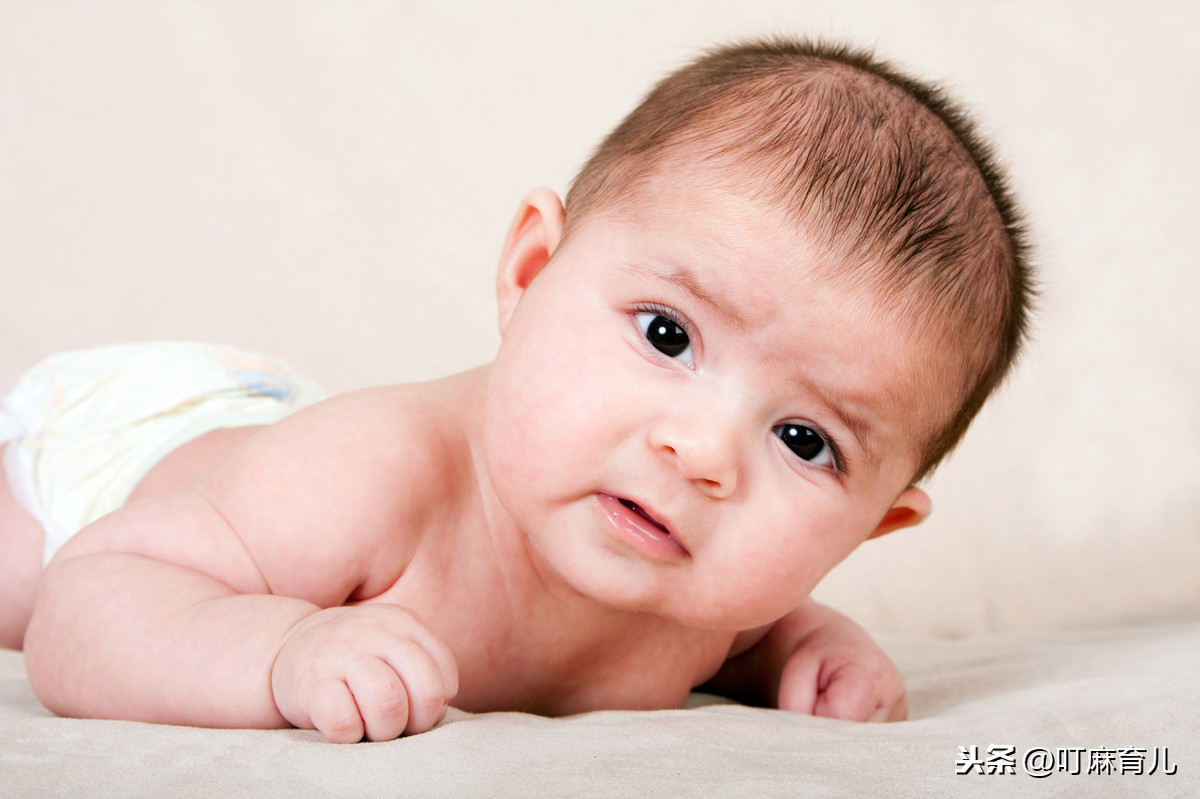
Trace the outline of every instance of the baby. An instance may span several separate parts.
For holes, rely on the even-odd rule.
[[[1011,201],[969,125],[939,94],[859,52],[816,44],[775,41],[718,49],[665,79],[602,144],[575,180],[565,202],[544,188],[525,197],[501,251],[498,272],[500,348],[493,364],[426,384],[370,388],[314,403],[312,389],[273,360],[224,348],[184,344],[128,346],[57,356],[28,374],[6,398],[0,425],[9,482],[0,485],[0,518],[7,597],[0,631],[9,646],[24,646],[31,684],[46,707],[63,715],[216,726],[317,728],[331,741],[384,740],[433,728],[451,703],[467,711],[518,710],[557,715],[591,710],[678,707],[695,686],[798,711],[867,721],[905,717],[904,689],[894,666],[855,623],[807,598],[820,579],[862,542],[923,521],[931,503],[917,483],[951,449],[1012,364],[1023,336],[1031,288]]]

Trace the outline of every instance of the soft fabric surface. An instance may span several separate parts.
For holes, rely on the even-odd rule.
[[[893,636],[883,640],[908,677],[912,719],[903,723],[864,725],[729,704],[696,694],[689,709],[663,712],[602,712],[557,719],[514,713],[472,715],[453,710],[445,723],[427,734],[385,743],[332,746],[312,732],[215,730],[55,718],[35,702],[18,652],[0,651],[0,792],[7,796],[384,796],[800,795],[807,796],[1195,796],[1200,788],[1200,613],[1189,612],[1056,633],[1014,633],[949,641]],[[1029,750],[1077,749],[1064,770],[1033,778],[1036,756],[1025,765]],[[1005,759],[996,747],[1013,747],[1011,774],[978,773]],[[1087,774],[1093,760],[1113,763],[1112,773]],[[971,771],[962,747],[984,764]],[[1119,752],[1140,749],[1146,753],[1126,760]]]

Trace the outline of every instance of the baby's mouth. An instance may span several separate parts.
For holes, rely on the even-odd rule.
[[[671,537],[670,530],[654,518],[636,503],[626,499],[621,498],[618,501],[627,508],[634,512],[663,532],[664,535]]]
[[[674,564],[684,562],[691,557],[684,544],[672,534],[669,528],[636,502],[609,494],[602,493],[597,496],[598,507],[607,519],[613,531],[635,550],[657,561]]]

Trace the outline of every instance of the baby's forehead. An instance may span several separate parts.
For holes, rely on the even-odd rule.
[[[696,238],[729,255],[744,267],[740,279],[776,284],[780,281],[811,286],[826,285],[839,289],[861,306],[873,308],[872,315],[889,315],[911,302],[888,287],[892,259],[886,248],[865,246],[860,238],[838,237],[837,230],[846,224],[817,206],[801,214],[779,196],[775,188],[762,179],[761,171],[732,158],[689,159],[685,156],[661,160],[630,185],[618,200],[592,214],[597,217],[644,222],[664,241],[683,244]],[[718,279],[728,275],[730,260],[696,258],[690,267],[699,273],[710,272]]]

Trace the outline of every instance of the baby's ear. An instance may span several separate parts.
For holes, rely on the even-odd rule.
[[[932,509],[932,504],[928,495],[922,489],[911,486],[900,495],[868,538],[877,538],[897,530],[917,525],[928,517]]]
[[[497,281],[499,328],[502,336],[519,300],[538,273],[542,270],[557,247],[561,238],[565,216],[563,204],[555,192],[547,188],[540,188],[532,191],[524,198],[509,231],[500,256]]]

